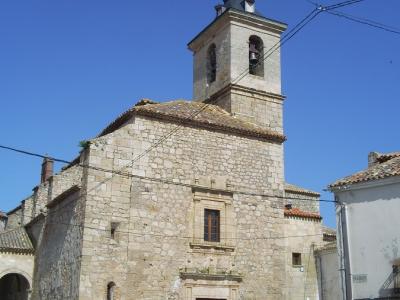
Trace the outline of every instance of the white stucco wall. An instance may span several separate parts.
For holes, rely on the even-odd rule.
[[[339,281],[339,262],[338,257],[337,248],[330,248],[316,251],[315,257],[317,269],[318,285],[319,295],[319,299],[324,300],[341,300],[343,299]]]
[[[353,299],[376,298],[391,295],[393,287],[393,282],[387,287],[383,286],[392,273],[392,265],[400,263],[400,220],[399,216],[400,208],[400,177],[394,177],[392,178],[361,184],[351,186],[351,189],[334,192],[338,200],[345,204],[347,237],[344,237],[348,244],[348,253],[345,254],[345,258],[348,262],[350,266],[351,278],[351,284]],[[360,275],[363,280],[359,281]]]

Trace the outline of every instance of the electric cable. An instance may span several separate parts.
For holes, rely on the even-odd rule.
[[[400,35],[400,29],[380,23],[379,23],[375,21],[364,18],[357,17],[349,14],[334,10],[335,11],[325,11],[326,13],[340,17],[344,18],[351,21],[355,22],[375,28],[399,35]]]
[[[83,168],[87,168],[102,172],[109,173],[126,177],[131,178],[135,178],[143,180],[147,180],[155,182],[163,183],[180,186],[191,188],[199,188],[202,186],[181,182],[179,182],[175,179],[169,179],[157,178],[145,176],[137,175],[125,172],[119,171],[110,170],[105,168],[93,166],[85,164],[78,163],[78,165]],[[250,192],[243,190],[228,189],[224,189],[223,192],[228,193],[249,195],[250,196],[254,196],[292,200],[319,202],[337,203],[337,201],[328,199],[314,199],[306,198],[285,196],[254,192]],[[46,158],[59,162],[70,164],[73,163],[62,159],[56,158],[19,149],[2,145],[0,145],[0,148],[31,156]],[[207,187],[207,190],[218,192],[221,192],[222,190],[210,187]]]

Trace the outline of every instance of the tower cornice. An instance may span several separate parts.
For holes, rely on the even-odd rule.
[[[279,35],[284,32],[287,28],[287,24],[271,19],[266,18],[261,16],[246,12],[240,11],[231,7],[230,9],[226,10],[222,15],[218,17],[203,30],[194,38],[188,43],[188,48],[193,51],[200,47],[209,38],[228,24],[241,24],[250,26],[264,31],[268,31],[275,34]]]

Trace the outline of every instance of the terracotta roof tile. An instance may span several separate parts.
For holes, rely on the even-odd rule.
[[[286,208],[284,210],[284,216],[291,217],[297,217],[310,219],[321,220],[322,218],[320,214],[316,213],[309,212],[303,211],[297,208],[294,208],[290,209]]]
[[[23,227],[20,227],[15,229],[5,231],[0,233],[0,252],[5,252],[26,253],[33,253],[34,251],[31,241],[28,235]]]
[[[292,184],[286,183],[285,184],[285,191],[299,194],[308,195],[319,197],[320,195],[319,193],[309,190],[303,188]]]
[[[391,152],[393,153],[379,154],[378,153],[377,160],[379,163],[383,163],[394,158],[399,157],[400,157],[400,152]]]
[[[218,106],[199,102],[180,100],[155,104],[150,100],[146,99],[130,109],[121,115],[106,128],[101,132],[100,136],[113,132],[121,126],[134,115],[140,115],[165,120],[182,124],[189,126],[195,126],[213,130],[227,131],[241,135],[265,139],[282,144],[287,138],[280,133],[269,130],[255,124],[245,121],[233,116]]]
[[[383,162],[372,166],[367,169],[362,171],[346,177],[342,179],[338,180],[329,186],[330,189],[369,181],[382,179],[395,176],[400,176],[400,156],[392,154],[379,156],[381,157],[385,157],[385,159],[382,158]]]
[[[325,226],[322,227],[323,234],[329,235],[336,236],[336,230]]]

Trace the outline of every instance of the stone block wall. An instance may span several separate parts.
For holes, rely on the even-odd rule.
[[[173,129],[176,124],[137,117],[112,134],[94,140],[89,149],[88,160],[90,164],[120,172],[116,174],[88,169],[86,195],[85,229],[83,239],[81,277],[79,299],[104,299],[108,283],[113,282],[117,285],[122,299],[139,299],[143,300],[166,299],[195,299],[199,291],[186,276],[191,271],[203,274],[203,284],[217,290],[228,288],[209,278],[219,275],[224,277],[234,289],[222,293],[230,293],[244,299],[278,299],[282,297],[282,286],[285,280],[283,251],[284,247],[282,240],[284,220],[281,200],[272,195],[283,196],[283,150],[281,145],[234,135],[195,128],[185,127],[156,148],[132,164],[132,160]],[[226,193],[230,194],[231,213],[227,214],[225,228],[233,243],[228,245],[222,241],[216,245],[197,245],[193,239],[193,232],[196,228],[195,215],[194,193],[198,188],[203,189],[216,198]],[[272,197],[253,196],[253,193],[268,194]],[[242,281],[229,277],[238,274]],[[112,224],[117,224],[115,232],[111,232]]]
[[[272,53],[270,50],[280,41],[280,34],[271,31],[262,26],[260,26],[261,22],[253,27],[236,20],[231,24],[231,36],[235,38],[231,39],[231,75],[232,80],[238,79],[234,83],[254,89],[276,94],[281,94],[281,72],[280,49]],[[249,64],[249,38],[254,35],[258,36],[263,41],[264,51],[261,55],[261,57],[268,57],[263,60],[264,68],[264,76],[262,77],[248,74]],[[242,76],[244,72],[246,75]]]
[[[269,129],[275,132],[283,133],[283,103],[284,97],[278,95],[261,92],[237,85],[233,85],[221,92],[211,98],[211,103],[219,106],[236,117]]]
[[[34,196],[32,195],[26,199],[22,201],[21,205],[22,219],[22,224],[26,224],[30,222],[33,219],[34,215],[33,216],[34,208]]]
[[[320,197],[318,195],[314,195],[296,192],[291,191],[286,189],[285,194],[287,198],[287,203],[292,203],[293,208],[297,208],[305,212],[320,213],[320,202],[318,201]]]
[[[189,45],[194,54],[194,99],[199,100],[203,100],[207,99],[212,95],[218,92],[230,84],[238,84],[253,89],[275,94],[281,94],[281,70],[280,53],[279,49],[271,54],[271,50],[280,40],[280,30],[284,30],[284,27],[271,29],[270,21],[248,18],[246,20],[235,12],[231,11],[219,18],[207,28]],[[260,53],[261,61],[264,66],[264,76],[257,76],[249,74],[249,38],[254,35],[258,36],[263,42],[263,53]],[[211,83],[207,83],[207,53],[208,49],[214,43],[217,47],[217,77],[215,82]]]
[[[21,226],[22,223],[23,225],[23,211],[21,206],[19,206],[9,213],[7,214],[8,218],[6,226],[6,230],[10,229],[14,229]]]
[[[44,224],[40,238],[40,242],[36,250],[34,278],[32,300],[48,299],[78,299],[80,266],[81,260],[81,247],[83,231],[83,216],[82,199],[78,191],[62,199],[59,199],[58,203],[48,209]],[[37,228],[35,232],[41,231]]]
[[[82,179],[82,167],[75,165],[51,177],[46,181],[33,189],[33,194],[22,201],[20,206],[12,211],[8,216],[7,229],[12,229],[27,224],[40,214],[46,212],[46,205],[55,198],[73,186],[76,185],[80,186]]]
[[[231,65],[230,61],[231,59],[230,50],[231,38],[230,27],[225,25],[225,26],[221,24],[217,30],[218,34],[204,37],[199,48],[195,50],[193,58],[193,94],[194,100],[198,100],[202,101],[209,98],[212,95],[227,85],[231,82]],[[208,49],[214,43],[216,47],[217,66],[216,79],[213,83],[207,83],[207,59]]]
[[[314,256],[314,250],[324,245],[322,233],[322,224],[320,220],[292,217],[285,217],[285,224],[285,251],[286,275],[285,280],[286,284],[285,299],[298,300],[311,299],[318,299],[318,284],[316,268],[316,264]],[[292,256],[293,253],[301,253],[301,265],[293,265]]]

